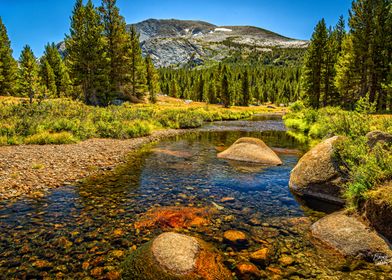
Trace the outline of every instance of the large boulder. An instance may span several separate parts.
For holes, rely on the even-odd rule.
[[[290,188],[294,194],[304,197],[310,197],[341,205],[343,205],[344,201],[342,197],[342,190],[341,188],[343,177],[339,169],[339,165],[333,156],[334,153],[333,144],[341,137],[335,136],[320,143],[305,154],[300,160],[291,173],[289,184]]]
[[[386,144],[388,145],[392,144],[392,135],[382,131],[376,130],[368,133],[366,136],[368,140],[368,145],[372,148],[378,143]]]
[[[130,255],[123,263],[123,272],[122,279],[135,280],[154,280],[158,279],[163,280],[199,280],[232,279],[231,273],[224,266],[221,261],[221,257],[207,244],[199,239],[181,234],[171,232],[167,232],[160,235],[151,241],[142,246]]]
[[[386,241],[382,238],[373,230],[368,227],[356,218],[352,216],[348,216],[343,212],[336,212],[321,219],[311,226],[311,230],[312,236],[324,246],[335,251],[345,258],[358,259],[376,263],[389,263],[392,259],[392,251]]]
[[[231,146],[226,150],[218,154],[218,158],[240,161],[256,163],[260,164],[273,165],[280,165],[283,163],[278,156],[261,140],[256,138],[245,137],[239,139]]]
[[[364,216],[375,229],[387,239],[392,243],[392,180],[375,189],[367,193],[367,198],[362,207],[361,206],[361,210]]]

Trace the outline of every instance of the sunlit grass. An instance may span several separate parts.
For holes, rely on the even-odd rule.
[[[85,105],[81,102],[64,99],[45,100],[29,104],[26,99],[7,97],[0,97],[0,145],[33,144],[68,144],[91,138],[108,138],[125,139],[149,135],[155,130],[169,128],[193,128],[200,127],[204,122],[220,120],[234,120],[248,117],[256,113],[278,111],[265,106],[255,107],[235,107],[227,109],[219,105],[211,105],[199,102],[192,102],[188,103],[183,100],[167,97],[160,97],[157,104],[136,104],[125,103],[121,106],[95,107]]]

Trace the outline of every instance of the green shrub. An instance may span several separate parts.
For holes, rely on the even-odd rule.
[[[124,131],[126,138],[132,138],[150,135],[154,127],[150,122],[146,121],[131,121],[124,124]]]
[[[67,144],[76,143],[77,139],[70,133],[69,132],[51,133],[45,131],[40,133],[29,136],[23,141],[27,144],[37,144],[41,145],[48,144]]]
[[[289,109],[291,110],[289,111],[295,112],[299,112],[305,109],[305,106],[303,102],[299,100],[290,105]]]
[[[365,198],[366,192],[387,181],[392,179],[392,145],[386,145],[379,143],[375,147],[371,148],[368,146],[366,137],[362,136],[354,139],[350,138],[346,138],[338,142],[335,146],[335,156],[341,164],[341,170],[348,175],[348,182],[345,186],[346,188],[345,195],[351,207],[352,206],[356,206],[360,200]]]

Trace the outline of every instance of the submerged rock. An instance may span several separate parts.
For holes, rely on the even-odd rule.
[[[248,280],[259,279],[262,277],[262,273],[258,268],[258,267],[251,263],[247,262],[242,262],[236,265],[236,274],[238,275],[239,279]]]
[[[228,230],[224,233],[223,237],[225,241],[226,242],[233,245],[239,246],[243,246],[247,244],[248,242],[248,240],[246,235],[244,232],[236,230]]]
[[[344,201],[342,197],[342,191],[341,187],[343,180],[342,175],[339,169],[339,165],[333,157],[333,145],[341,137],[335,136],[320,143],[313,148],[302,157],[291,173],[289,185],[292,192],[303,198],[312,197],[322,200],[341,205],[343,205]]]
[[[196,280],[232,279],[231,274],[222,264],[220,255],[213,251],[213,249],[204,242],[196,238],[172,232],[168,232],[160,235],[158,237],[142,246],[130,255],[123,264],[123,272],[122,279],[129,280],[154,280],[158,279],[167,280]]]
[[[230,147],[226,150],[218,154],[218,158],[240,161],[271,165],[280,165],[283,163],[276,154],[261,140],[256,138],[245,137],[239,139]]]
[[[266,265],[269,261],[272,253],[270,249],[268,248],[262,248],[250,254],[250,260],[255,263],[263,265]]]
[[[152,228],[156,227],[161,228],[176,228],[199,227],[204,226],[210,224],[210,217],[214,212],[214,208],[184,207],[158,207],[150,210],[141,217],[134,225],[136,229],[147,228]]]
[[[342,212],[338,212],[329,215],[319,220],[311,226],[311,232],[313,237],[326,247],[332,249],[344,257],[354,259],[361,259],[370,262],[378,263],[381,260],[388,262],[392,260],[392,252],[389,246],[375,231],[370,229],[356,218],[346,215]]]

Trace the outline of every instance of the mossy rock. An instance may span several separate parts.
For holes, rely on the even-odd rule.
[[[122,266],[123,272],[122,279],[135,280],[154,280],[158,279],[163,280],[227,280],[232,279],[230,271],[222,264],[221,257],[211,246],[199,239],[181,234],[171,232],[167,232],[160,235],[151,241],[145,244],[126,258]]]

